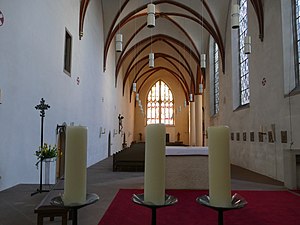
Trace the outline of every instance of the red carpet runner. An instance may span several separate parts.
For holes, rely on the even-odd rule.
[[[234,191],[234,193],[238,193],[246,199],[248,203],[245,208],[224,212],[224,225],[300,225],[300,196],[286,191]],[[188,190],[169,190],[165,192],[178,198],[178,203],[173,206],[157,209],[157,225],[218,225],[217,212],[199,204],[194,200],[198,197],[208,193],[208,191]],[[117,194],[113,201],[98,225],[151,225],[151,209],[134,204],[131,200],[132,194],[143,193],[143,190],[121,189]]]

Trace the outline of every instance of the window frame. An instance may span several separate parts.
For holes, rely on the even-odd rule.
[[[153,84],[147,94],[146,103],[146,125],[151,124],[163,123],[167,126],[175,126],[175,121],[174,112],[175,114],[174,107],[174,95],[167,83],[160,79]],[[150,109],[149,111],[149,95],[150,95],[153,88],[154,87],[158,85],[159,87],[158,100],[153,101],[152,104],[154,103],[155,105],[158,104],[158,119],[157,117],[148,117],[149,113],[153,116],[153,110],[157,110],[157,109]],[[165,123],[166,119],[162,118],[163,110],[162,105],[167,102],[172,106],[167,106],[163,107],[168,109],[169,113],[170,119],[173,123]],[[162,82],[164,85],[164,87],[167,87],[167,90],[170,94],[171,98],[171,100],[166,99],[165,101],[161,100],[163,99],[162,94]],[[148,121],[153,121],[151,120],[155,120],[155,122],[150,122]],[[155,116],[157,116],[155,112]]]
[[[219,99],[220,93],[219,85],[220,73],[220,64],[219,49],[217,44],[214,40],[213,45],[213,114],[216,115],[219,111],[219,103],[220,97]],[[218,71],[216,71],[216,65],[218,65]],[[218,86],[218,91],[216,91],[216,86]],[[217,58],[216,56],[217,53]],[[216,78],[217,75],[217,80]]]
[[[63,69],[64,73],[65,73],[69,76],[71,76],[72,68],[72,43],[73,39],[71,33],[65,27],[65,35],[64,52],[64,62]]]
[[[238,42],[239,48],[238,46],[239,55],[238,53],[239,77],[239,106],[241,107],[246,106],[250,104],[250,78],[249,63],[249,59],[248,55],[244,53],[244,37],[247,35],[248,31],[248,4],[247,0],[239,0],[240,14],[239,22],[238,35]],[[241,19],[241,14],[242,8],[246,3],[246,12],[243,16]],[[248,92],[248,100],[244,101],[243,100],[245,91],[246,92]],[[245,29],[241,31],[241,25],[245,23]],[[248,68],[245,70],[245,74],[243,70],[242,71],[243,65]],[[245,84],[247,81],[248,85]],[[246,87],[242,87],[245,86],[246,85]]]
[[[293,0],[292,3],[292,15],[293,33],[293,37],[294,55],[294,60],[295,78],[295,89],[299,89],[300,87],[300,73],[299,75],[300,65],[300,1],[298,0]],[[297,17],[297,3],[295,2],[298,2],[298,12],[299,16]],[[297,25],[297,20],[298,18],[299,23]],[[299,30],[299,31],[297,36],[297,30]]]

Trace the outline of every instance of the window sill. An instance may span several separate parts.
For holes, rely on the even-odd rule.
[[[218,113],[212,114],[210,117],[213,119],[218,117],[219,115],[219,111]]]
[[[284,97],[294,96],[300,94],[300,86],[297,86],[297,87],[293,89],[290,93],[285,95]]]
[[[246,109],[250,108],[250,103],[247,104],[238,106],[235,110],[232,111],[234,112]]]
[[[63,72],[70,77],[71,77],[71,73],[65,69],[64,68]]]

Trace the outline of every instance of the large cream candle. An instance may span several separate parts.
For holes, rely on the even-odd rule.
[[[208,127],[208,141],[209,163],[209,189],[210,203],[215,206],[222,207],[229,207],[231,204],[231,185],[230,164],[229,141],[229,128],[225,126],[221,126],[217,127]]]
[[[65,163],[64,191],[63,197],[64,205],[77,204],[83,204],[86,200],[86,175],[87,169],[86,171],[87,163],[87,127],[81,126],[68,126],[66,129],[66,140]]]
[[[151,124],[146,127],[146,133],[145,156],[145,163],[144,186],[144,201],[157,205],[162,205],[165,201],[165,156],[166,134],[166,129],[164,124]]]

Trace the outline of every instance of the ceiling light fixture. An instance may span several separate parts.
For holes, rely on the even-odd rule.
[[[201,54],[201,68],[206,68],[206,54]]]
[[[251,37],[252,36],[246,35],[244,39],[244,53],[247,54],[251,54]]]
[[[155,59],[154,54],[151,49],[151,52],[149,54],[149,68],[154,68],[154,57]]]
[[[202,94],[203,92],[203,84],[201,82],[199,85],[199,93]]]
[[[123,35],[119,33],[117,34],[116,35],[116,41],[115,39],[116,43],[116,51],[118,52],[122,52],[123,42]]]
[[[239,27],[239,9],[240,11],[239,7],[240,8],[239,4],[233,4],[231,8],[231,23],[232,29],[238,29]]]
[[[151,3],[147,5],[147,27],[151,28],[155,27],[155,6],[152,2],[151,0]]]
[[[189,97],[190,102],[193,102],[193,94],[191,93]]]
[[[118,29],[118,33],[117,33],[115,38],[116,52],[122,52],[123,48],[123,36],[120,32],[120,23],[119,21]],[[120,11],[121,9],[121,0],[119,2],[119,9]],[[121,13],[121,10],[120,12],[119,17]]]
[[[154,5],[151,0],[151,3],[147,5],[147,25],[150,29],[151,28],[155,27],[155,5]],[[150,43],[151,49],[149,55],[149,68],[154,68],[154,58],[155,60],[154,53],[152,51],[152,28],[151,31],[150,37],[151,37]]]
[[[133,92],[136,92],[136,89],[137,85],[134,81],[133,86]]]
[[[206,68],[206,55],[204,52],[202,55],[201,53],[200,60],[200,64],[201,68]],[[202,0],[202,5],[201,9],[202,13],[201,12],[202,16],[201,15],[202,22],[201,37],[202,42],[204,42],[203,39],[204,21],[203,6],[203,2]]]

